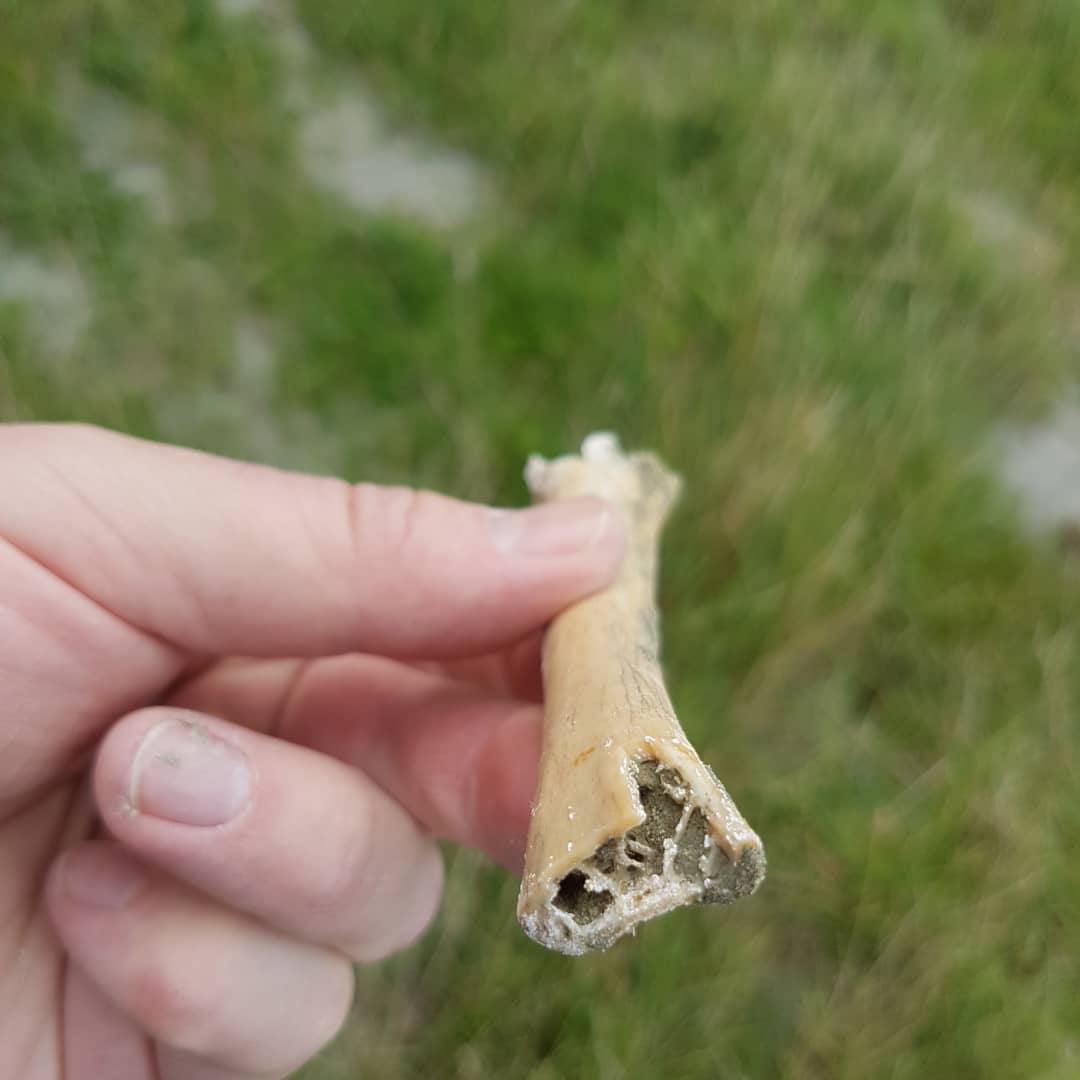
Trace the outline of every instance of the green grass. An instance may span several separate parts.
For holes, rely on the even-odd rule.
[[[43,358],[25,304],[0,303],[0,418],[79,418],[274,463],[421,485],[484,500],[521,501],[524,456],[565,450],[598,427],[657,450],[686,476],[686,497],[666,539],[663,592],[666,667],[684,725],[767,843],[771,876],[752,902],[669,916],[603,956],[567,961],[529,944],[513,922],[516,883],[469,854],[454,855],[444,913],[418,948],[361,976],[355,1024],[306,1076],[594,1078],[1061,1078],[1080,1071],[1080,804],[1077,800],[1078,581],[1053,551],[1024,537],[1014,508],[986,472],[985,443],[996,422],[1035,415],[1076,379],[1075,301],[1080,259],[1080,8],[1025,0],[720,4],[441,2],[303,0],[298,12],[326,60],[362,71],[398,122],[476,153],[496,192],[481,222],[448,232],[358,213],[312,186],[303,169],[283,59],[258,18],[221,18],[211,4],[9,0],[0,9],[0,230],[10,245],[78,267],[89,287],[93,318],[76,356]],[[166,225],[83,161],[71,115],[55,103],[56,81],[75,72],[156,116],[167,133],[178,214]],[[247,381],[233,363],[233,325],[244,312],[275,328],[279,359],[266,384]],[[1008,228],[980,229],[967,208],[980,197],[1003,209]]]

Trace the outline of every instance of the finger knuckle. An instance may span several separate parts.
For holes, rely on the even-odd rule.
[[[133,977],[131,989],[132,1010],[142,1025],[157,1038],[169,1046],[196,1054],[204,1054],[216,1049],[220,1039],[215,1009],[205,986],[199,987],[185,983],[169,968],[161,966],[144,966]]]
[[[354,551],[370,552],[373,547],[384,550],[394,556],[424,549],[426,540],[430,543],[430,527],[433,523],[435,497],[430,493],[404,486],[383,486],[368,484],[359,484],[351,487],[349,515]]]

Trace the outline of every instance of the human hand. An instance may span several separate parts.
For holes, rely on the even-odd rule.
[[[561,608],[609,582],[622,555],[622,528],[603,503],[585,500],[518,511],[493,511],[433,495],[289,474],[74,426],[0,426],[0,928],[0,1076],[37,1080],[230,1080],[283,1076],[314,1054],[341,1026],[352,996],[352,961],[372,962],[414,941],[437,909],[443,871],[433,836],[473,845],[519,870],[539,746],[539,628]]]

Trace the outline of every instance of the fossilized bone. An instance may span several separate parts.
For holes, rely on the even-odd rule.
[[[629,547],[619,578],[611,587],[571,607],[553,621],[543,643],[544,711],[543,748],[517,913],[524,932],[541,944],[571,956],[606,947],[644,921],[690,903],[727,903],[754,892],[765,876],[765,858],[761,841],[742,817],[728,793],[690,745],[674,713],[659,667],[655,582],[659,536],[681,483],[652,453],[623,454],[613,435],[597,433],[586,438],[579,456],[528,460],[525,477],[536,502],[582,495],[598,495],[621,507],[629,523]]]

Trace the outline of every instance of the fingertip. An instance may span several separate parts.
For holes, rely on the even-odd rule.
[[[46,886],[46,893],[54,911],[61,913],[109,914],[121,911],[134,901],[148,883],[147,872],[136,860],[113,844],[100,841],[91,841],[69,849],[59,856],[51,866]]]
[[[346,952],[357,963],[375,963],[414,945],[429,928],[441,906],[445,880],[445,869],[442,854],[435,842],[429,841],[417,855],[409,873],[401,877],[403,889],[393,909],[393,920],[381,928],[369,928],[362,941],[343,945]]]
[[[238,728],[219,718],[175,708],[157,707],[136,712],[119,721],[103,745],[94,772],[95,793],[103,820],[113,837],[158,872],[282,931],[345,951],[356,960],[378,960],[411,944],[429,924],[440,901],[444,870],[437,845],[405,810],[362,773],[311,749]]]
[[[491,509],[487,512],[490,539],[496,550],[502,554],[518,557],[553,557],[582,554],[612,546],[625,531],[621,526],[619,510],[612,504],[595,496],[581,496],[535,505],[521,510]]]
[[[246,762],[240,750],[223,736],[233,731],[233,725],[191,710],[168,706],[153,706],[134,711],[116,722],[105,735],[96,755],[93,776],[94,796],[103,820],[110,830],[124,832],[123,823],[142,813],[186,824],[208,826],[224,824],[241,813],[250,798],[250,775],[245,776]]]

